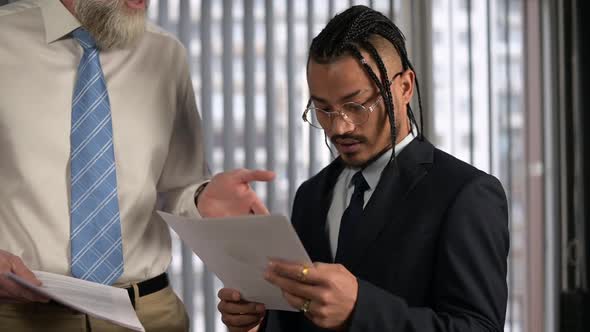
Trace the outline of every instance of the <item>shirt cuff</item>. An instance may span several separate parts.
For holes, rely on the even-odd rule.
[[[197,201],[196,199],[198,194],[202,193],[202,190],[199,189],[210,182],[210,180],[207,180],[202,182],[197,185],[197,190],[196,188],[195,193],[193,196],[193,204],[191,204],[192,208],[190,210],[191,213],[197,216],[197,218],[203,218],[199,211],[198,210],[197,205]]]

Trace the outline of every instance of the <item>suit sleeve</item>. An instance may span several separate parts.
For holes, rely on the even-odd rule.
[[[507,300],[507,287],[506,278],[509,243],[507,201],[501,185],[497,179],[486,174],[473,179],[465,185],[449,208],[441,228],[432,287],[432,307],[410,307],[403,299],[373,285],[360,279],[357,302],[350,321],[349,330],[354,332],[379,331],[466,332],[503,331]]]

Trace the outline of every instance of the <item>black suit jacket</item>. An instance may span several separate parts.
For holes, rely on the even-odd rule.
[[[376,188],[364,210],[353,248],[341,263],[358,278],[359,285],[357,302],[348,325],[348,331],[466,331],[503,331],[507,301],[507,258],[509,247],[507,201],[501,185],[497,179],[435,148],[428,142],[415,139],[397,156],[397,166],[392,162],[386,167]],[[295,199],[292,216],[293,225],[313,261],[333,262],[326,230],[326,219],[333,195],[333,188],[344,165],[338,158],[315,176],[301,185]],[[301,313],[268,311],[261,331],[320,331]]]

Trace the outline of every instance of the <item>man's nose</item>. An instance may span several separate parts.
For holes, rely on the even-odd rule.
[[[345,119],[346,115],[342,113],[339,113],[338,115],[333,118],[331,125],[331,130],[332,134],[339,135],[350,132],[354,131],[355,127],[355,125],[346,120]]]

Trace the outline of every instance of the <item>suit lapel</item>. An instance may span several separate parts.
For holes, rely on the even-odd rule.
[[[403,216],[399,212],[406,208],[405,197],[427,173],[426,163],[431,165],[434,147],[426,141],[415,139],[399,154],[396,161],[388,164],[383,171],[374,193],[365,207],[362,218],[357,229],[357,235],[349,255],[343,258],[341,263],[352,271],[368,248],[379,235],[384,227],[392,223],[399,225],[405,221],[396,216]]]

